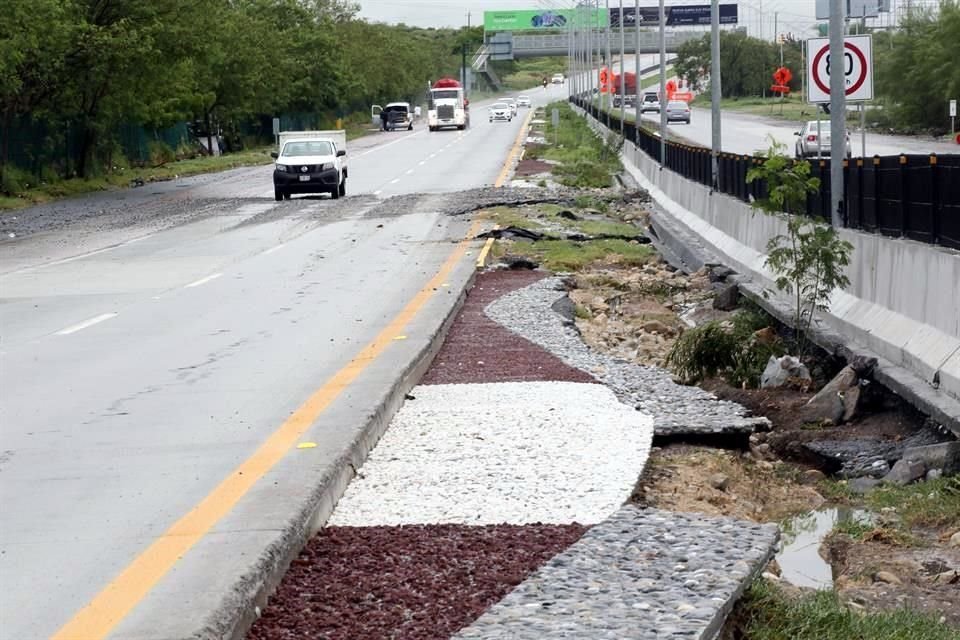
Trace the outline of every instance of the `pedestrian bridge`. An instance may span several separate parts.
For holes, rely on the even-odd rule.
[[[569,54],[570,33],[565,31],[530,34],[506,31],[487,33],[484,43],[476,53],[472,62],[473,70],[485,77],[486,81],[497,91],[502,84],[490,65],[489,61],[512,60],[520,58],[551,56],[565,56]],[[654,54],[660,51],[660,38],[658,30],[640,29],[638,42],[636,29],[624,29],[624,53]],[[685,42],[703,38],[706,32],[685,30],[666,30],[665,35],[666,52],[674,53]],[[605,30],[597,30],[590,34],[578,34],[592,39],[593,50],[605,53],[607,46],[607,34]],[[611,29],[609,42],[612,54],[620,54],[620,34],[618,29]]]

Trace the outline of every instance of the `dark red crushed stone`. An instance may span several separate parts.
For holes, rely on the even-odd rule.
[[[496,323],[484,314],[484,308],[502,296],[531,284],[545,277],[547,273],[535,271],[494,270],[479,274],[463,306],[451,327],[445,342],[420,384],[442,384],[551,381],[563,381],[595,383],[595,379],[585,372],[568,366],[554,355]]]
[[[581,525],[535,525],[472,526],[460,525],[416,525],[385,527],[328,527],[317,534],[297,558],[262,615],[249,632],[246,640],[445,640],[480,616],[537,568],[577,540],[587,528]]]

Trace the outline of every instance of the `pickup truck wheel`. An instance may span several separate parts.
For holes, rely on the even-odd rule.
[[[280,190],[275,188],[275,201],[279,201],[278,202],[283,200],[283,192]]]
[[[290,200],[292,196],[292,195],[290,192],[284,191],[282,194],[284,200]]]

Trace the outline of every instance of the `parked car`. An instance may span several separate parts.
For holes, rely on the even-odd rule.
[[[691,111],[688,103],[678,100],[673,100],[668,102],[666,109],[666,116],[667,122],[677,121],[690,124],[691,120]]]
[[[551,80],[552,84],[564,84],[565,80],[565,76],[561,72],[553,75]]]
[[[818,121],[806,121],[800,130],[794,133],[798,137],[795,147],[795,155],[798,159],[821,156],[831,156],[831,134],[829,121],[820,121],[820,131],[818,136]],[[845,145],[847,158],[852,157],[852,151],[849,133],[847,131]]]
[[[500,121],[505,121],[509,122],[512,120],[513,114],[511,107],[507,104],[502,102],[498,102],[489,107],[489,122]]]
[[[641,113],[645,113],[651,111],[659,113],[660,107],[659,95],[655,92],[645,92],[641,102]]]
[[[508,97],[502,97],[497,101],[505,104],[510,107],[513,116],[516,116],[518,112],[518,107],[517,102],[514,98]]]
[[[519,107],[531,108],[531,100],[529,96],[519,96],[516,101],[518,106]]]

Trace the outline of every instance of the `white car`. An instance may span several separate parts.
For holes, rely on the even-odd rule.
[[[832,151],[830,121],[826,120],[819,123],[819,136],[818,132],[818,121],[806,121],[802,128],[793,135],[798,137],[795,147],[795,155],[797,159],[831,155]],[[850,158],[852,154],[849,132],[846,132],[845,149],[846,158]]]
[[[281,151],[270,153],[276,160],[273,178],[276,200],[290,199],[292,193],[305,194],[328,193],[335,199],[345,196],[347,172],[345,159],[346,149],[338,149],[336,141],[329,139],[305,138],[288,140],[282,143]]]
[[[500,121],[505,121],[509,122],[512,120],[513,114],[511,107],[507,104],[502,102],[498,102],[489,107],[489,122]]]
[[[498,102],[503,103],[510,107],[512,111],[512,115],[517,115],[518,111],[518,106],[516,100],[510,97],[501,97]]]
[[[518,107],[530,108],[532,103],[530,97],[526,96],[519,96],[516,100]]]
[[[643,96],[640,107],[641,114],[649,111],[653,111],[659,113],[660,109],[660,103],[658,94],[654,92],[646,92]]]
[[[551,79],[552,84],[560,84],[562,85],[564,83],[565,79],[564,75],[562,73],[558,73],[553,75],[552,80]]]

